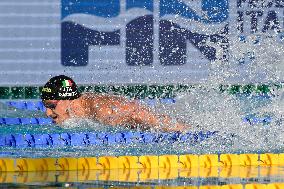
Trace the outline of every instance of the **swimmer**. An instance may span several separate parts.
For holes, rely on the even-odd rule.
[[[46,115],[52,118],[54,122],[59,125],[69,118],[84,118],[91,119],[110,126],[124,126],[132,128],[138,128],[143,130],[152,128],[156,130],[169,131],[183,131],[188,128],[186,125],[173,119],[166,115],[159,115],[153,112],[150,108],[143,105],[134,100],[130,100],[124,97],[112,95],[108,95],[92,93],[87,93],[81,94],[78,90],[76,83],[69,77],[63,75],[59,75],[52,78],[46,83],[42,89],[41,98],[46,109]]]

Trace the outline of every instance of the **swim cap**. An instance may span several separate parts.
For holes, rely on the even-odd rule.
[[[76,84],[71,78],[64,75],[60,75],[58,76],[52,77],[44,86],[41,92],[41,99],[44,100],[72,100],[76,99],[80,97],[80,92],[79,94],[78,88]]]

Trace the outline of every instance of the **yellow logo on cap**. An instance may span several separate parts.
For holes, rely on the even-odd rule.
[[[50,88],[44,88],[43,87],[42,92],[46,92],[51,93],[52,92]]]

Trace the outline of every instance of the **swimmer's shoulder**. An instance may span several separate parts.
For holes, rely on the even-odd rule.
[[[84,93],[82,93],[80,97],[81,99],[85,99],[94,98],[98,95],[96,93],[88,92]]]
[[[137,103],[136,101],[129,99],[123,96],[110,94],[102,94],[89,92],[87,93],[83,93],[80,98],[81,98],[81,100],[86,102],[89,103],[101,103],[118,102],[125,103],[129,102],[133,103],[133,102]]]
[[[89,103],[98,103],[105,102],[111,100],[112,96],[112,95],[105,94],[101,94],[89,92],[88,93],[84,93],[80,95],[82,96],[80,97],[82,101]]]
[[[80,94],[82,95],[80,97],[81,101],[89,103],[92,102],[94,102],[100,99],[101,97],[101,95],[96,93],[87,92],[87,93]]]
[[[81,94],[80,98],[80,102],[82,106],[86,109],[84,110],[88,113],[87,114],[94,116],[93,115],[96,113],[97,109],[100,99],[100,94],[88,92],[86,93]]]

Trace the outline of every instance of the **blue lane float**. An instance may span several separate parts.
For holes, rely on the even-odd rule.
[[[52,119],[48,118],[0,118],[0,125],[48,125],[53,124],[53,123]]]
[[[48,125],[53,124],[53,123],[52,119],[48,118],[0,118],[0,125]],[[268,124],[272,122],[272,118],[270,116],[260,117],[256,117],[246,116],[242,121],[251,125],[260,124]]]
[[[52,119],[48,118],[0,118],[0,125],[48,125],[53,124],[53,123]],[[246,116],[242,121],[251,125],[260,124],[268,124],[272,122],[272,118],[269,116],[262,117],[258,117]]]
[[[271,116],[267,116],[259,117],[256,115],[248,115],[242,120],[246,123],[249,123],[250,125],[261,124],[269,124],[273,121],[272,120]]]
[[[8,134],[0,136],[0,147],[28,148],[44,148],[76,146],[80,147],[89,146],[107,145],[128,144],[149,144],[166,143],[171,144],[175,142],[187,143],[193,145],[197,143],[201,142],[217,134],[217,131],[202,131],[191,133],[159,133],[141,132],[137,132],[125,131],[127,132],[111,133],[98,132],[80,133],[68,133],[40,134]]]
[[[10,101],[6,102],[6,105],[9,105],[7,106],[12,107],[23,110],[40,111],[44,111],[46,110],[42,102],[43,101]]]

